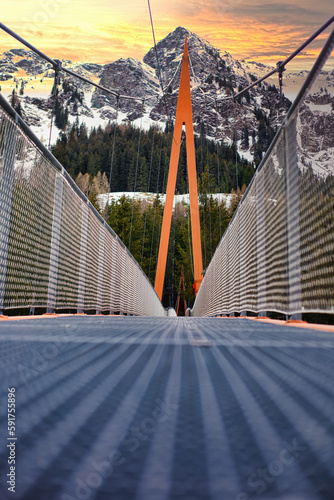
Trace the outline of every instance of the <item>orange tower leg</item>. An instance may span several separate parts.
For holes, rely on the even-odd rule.
[[[177,106],[169,170],[163,219],[155,283],[155,289],[161,301],[162,298],[163,288],[164,283],[171,222],[179,156],[182,130],[183,125],[185,125],[186,131],[186,144],[190,202],[191,222],[194,263],[195,291],[197,293],[203,277],[202,274],[203,269],[200,228],[196,167],[192,111],[191,99],[187,37],[185,41]]]

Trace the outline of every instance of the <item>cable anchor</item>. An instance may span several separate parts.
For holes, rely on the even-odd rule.
[[[58,93],[58,88],[60,81],[60,72],[62,68],[62,64],[60,60],[55,60],[54,71],[54,85],[52,94],[56,97]]]
[[[279,78],[280,98],[281,97],[282,97],[283,79],[283,73],[285,70],[284,62],[282,61],[278,61],[276,67],[277,65],[277,70]]]

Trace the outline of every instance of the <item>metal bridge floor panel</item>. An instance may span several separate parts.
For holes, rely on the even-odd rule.
[[[200,500],[313,500],[332,499],[334,488],[334,334],[250,321],[246,319],[185,318],[85,317],[80,316],[0,323],[0,347],[2,383],[1,400],[0,499],[14,498],[7,488],[10,448],[5,445],[15,442],[15,462],[16,498],[27,500],[164,500],[172,499]],[[7,439],[7,388],[16,388],[16,440]]]

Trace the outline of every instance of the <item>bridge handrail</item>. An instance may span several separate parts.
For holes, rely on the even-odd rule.
[[[235,100],[239,97],[243,96],[247,92],[270,77],[276,73],[282,74],[285,70],[285,66],[299,54],[304,49],[313,41],[328,27],[334,22],[334,16],[332,16],[314,33],[300,46],[290,55],[283,61],[279,61],[274,69],[269,72],[238,92],[232,96],[228,97],[224,97],[218,100]]]
[[[12,224],[14,216],[16,225],[19,216],[15,210],[12,215],[12,205],[15,188],[25,175],[19,175],[16,163],[25,162],[20,156],[22,149],[26,148],[26,159],[34,148],[36,159],[33,168],[37,171],[42,169],[46,170],[52,168],[55,174],[55,178],[61,179],[61,191],[68,185],[72,194],[81,200],[82,205],[87,207],[88,213],[92,214],[94,223],[103,226],[103,231],[109,234],[112,238],[127,256],[127,261],[133,272],[137,269],[142,291],[146,289],[153,307],[151,309],[148,303],[144,315],[167,315],[149,280],[138,263],[124,244],[95,208],[81,191],[60,163],[36,136],[24,121],[0,93],[0,205],[5,208],[0,216],[0,225],[8,228],[0,232],[0,296],[0,314],[4,309],[17,308],[47,308],[50,312],[57,309],[57,299],[51,304],[50,297],[42,303],[33,303],[37,292],[33,291],[28,301],[10,299],[8,293],[12,297],[16,294],[20,295],[19,291],[13,289],[13,275],[17,282],[24,281],[24,276],[20,276],[15,259],[15,253],[20,242],[15,240],[15,228]],[[138,303],[136,307],[130,304],[126,304],[111,311],[135,314],[142,314],[142,296],[139,289]],[[62,305],[61,309],[83,309],[73,302]],[[35,280],[39,281],[38,274],[38,264],[29,263],[37,266],[35,270]],[[57,191],[55,188],[54,197],[54,207],[57,202]],[[8,256],[11,261],[11,272],[8,271]],[[25,244],[34,246],[35,242],[28,240]],[[57,232],[57,227],[52,227],[52,234]],[[17,199],[16,205],[20,211],[21,206]],[[58,255],[57,267],[61,265]],[[62,205],[62,194],[58,201]],[[39,213],[42,222],[44,214]],[[39,160],[43,166],[37,166]],[[26,217],[22,210],[21,217]],[[96,303],[96,311],[100,309]],[[60,218],[59,224],[61,224],[62,212]],[[27,287],[35,288],[31,284]],[[58,254],[60,244],[58,241]],[[66,210],[65,206],[61,210]],[[65,230],[62,225],[61,230]],[[130,282],[128,286],[133,286]],[[103,306],[102,310],[107,310]],[[42,251],[39,247],[38,252]],[[44,200],[42,204],[44,208]]]
[[[54,60],[48,56],[31,44],[2,23],[0,21],[0,29],[1,29],[17,40],[50,64],[51,64],[56,72],[62,71],[94,87],[115,97],[124,99],[128,100],[132,100],[143,101],[143,98],[141,97],[126,95],[120,95],[118,91],[114,89],[109,89],[100,85],[65,67],[63,67],[61,61],[57,60]]]
[[[307,194],[302,184],[306,169],[298,155],[301,151],[297,143],[297,128],[296,121],[302,111],[302,106],[314,83],[333,50],[334,44],[334,30],[330,35],[318,58],[274,138],[236,210],[221,240],[207,269],[191,313],[192,315],[209,316],[251,312],[263,314],[268,310],[298,317],[305,312],[334,313],[334,265],[328,257],[317,283],[320,298],[318,301],[308,293],[305,281],[307,275],[305,255],[307,242],[302,239],[305,231],[305,201]],[[279,285],[279,279],[269,281],[266,276],[266,261],[269,244],[265,237],[266,215],[258,212],[269,208],[268,201],[281,205],[281,215],[285,219],[278,239],[286,238],[285,249],[279,257],[284,260],[285,272],[284,279],[287,283]],[[252,265],[252,273],[247,269],[242,259],[238,263],[239,253],[245,254],[244,244],[239,233],[246,230],[241,225],[248,227],[253,236],[251,253]],[[269,173],[274,170],[272,163],[279,155],[284,159],[279,166],[285,175],[286,188],[278,192],[276,186],[270,186]],[[326,185],[313,173],[311,189],[321,189],[324,197],[334,193],[334,177],[333,171],[328,174]],[[334,252],[334,231],[327,231],[319,235],[319,246],[325,242],[328,253]],[[269,289],[276,286],[278,293],[285,295],[285,300],[277,301]],[[243,213],[245,208],[253,210],[253,227]],[[269,199],[270,192],[278,194],[283,200]],[[273,274],[273,260],[269,271]],[[321,293],[320,287],[325,286],[325,292]],[[284,274],[282,270],[276,269],[277,276],[280,271]],[[274,220],[275,225],[279,225],[279,221]],[[267,197],[261,201],[261,195]],[[310,228],[306,236],[310,236]],[[290,195],[295,193],[295,199]],[[233,252],[238,252],[237,258]]]

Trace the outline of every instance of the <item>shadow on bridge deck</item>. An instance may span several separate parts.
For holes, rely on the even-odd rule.
[[[7,421],[7,388],[16,388],[15,464],[16,498],[28,500],[123,500],[138,499],[148,500],[181,499],[248,500],[253,499],[316,500],[333,498],[334,482],[334,386],[333,382],[334,334],[240,319],[99,317],[64,317],[2,322],[0,328],[2,386],[0,412]],[[1,500],[15,496],[7,490],[9,443],[7,431],[3,425],[1,455]]]

